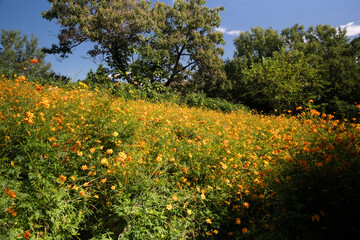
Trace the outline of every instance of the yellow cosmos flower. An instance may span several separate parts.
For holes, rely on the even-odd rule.
[[[67,179],[67,177],[63,175],[59,175],[61,176],[59,177],[61,182],[64,183]]]
[[[101,161],[102,166],[103,165],[107,165],[108,163],[108,159],[107,158],[103,158]]]

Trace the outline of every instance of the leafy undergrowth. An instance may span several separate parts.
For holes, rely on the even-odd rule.
[[[0,225],[1,239],[280,239],[344,239],[348,236],[359,235],[360,191],[359,125],[342,123],[314,110],[308,110],[296,117],[278,116],[267,116],[241,110],[227,114],[215,111],[183,107],[170,103],[152,103],[140,100],[127,100],[112,97],[101,91],[90,91],[85,84],[62,88],[28,82],[22,77],[15,79],[0,79]]]

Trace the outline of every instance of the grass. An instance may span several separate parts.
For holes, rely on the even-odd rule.
[[[309,108],[296,116],[268,116],[240,109],[227,113],[207,109],[186,107],[169,102],[153,102],[125,99],[97,89],[90,90],[84,83],[55,88],[48,85],[27,82],[25,78],[8,79],[4,77],[0,80],[0,230],[3,234],[0,239],[276,239],[333,239],[359,235],[360,192],[359,157],[360,125],[334,120],[332,115],[321,114]]]

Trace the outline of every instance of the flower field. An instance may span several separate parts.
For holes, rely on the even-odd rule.
[[[125,100],[111,95],[102,90],[89,90],[86,84],[75,84],[65,87],[56,87],[29,82],[23,77],[7,79],[3,76],[0,82],[0,173],[0,239],[330,239],[335,238],[342,239],[360,233],[360,125],[344,121],[334,120],[332,115],[322,114],[310,108],[300,110],[297,116],[269,116],[240,110],[232,113],[225,113],[204,109],[187,107],[165,102],[152,103],[141,100]]]

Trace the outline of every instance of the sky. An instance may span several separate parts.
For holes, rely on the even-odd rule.
[[[240,32],[250,31],[252,27],[260,26],[265,29],[271,27],[275,30],[280,31],[285,28],[291,27],[296,24],[304,25],[306,28],[320,24],[323,25],[327,24],[336,27],[346,28],[350,39],[360,35],[360,0],[246,0],[208,0],[206,4],[210,7],[225,6],[225,11],[220,14],[222,19],[221,26],[214,30],[224,32],[225,50],[224,59],[232,58],[235,50],[233,41]],[[49,10],[51,5],[47,0],[0,0],[0,29],[9,30],[18,30],[29,36],[33,33],[38,39],[39,47],[49,47],[53,44],[58,43],[57,37],[60,27],[55,21],[49,22],[41,17],[41,12]],[[84,79],[90,69],[96,70],[98,65],[102,62],[96,62],[87,56],[87,52],[91,47],[90,43],[77,47],[69,58],[61,60],[59,56],[49,55],[45,59],[52,64],[52,69],[57,73],[71,77],[75,81],[79,79]],[[171,4],[174,0],[164,0],[163,2]]]

